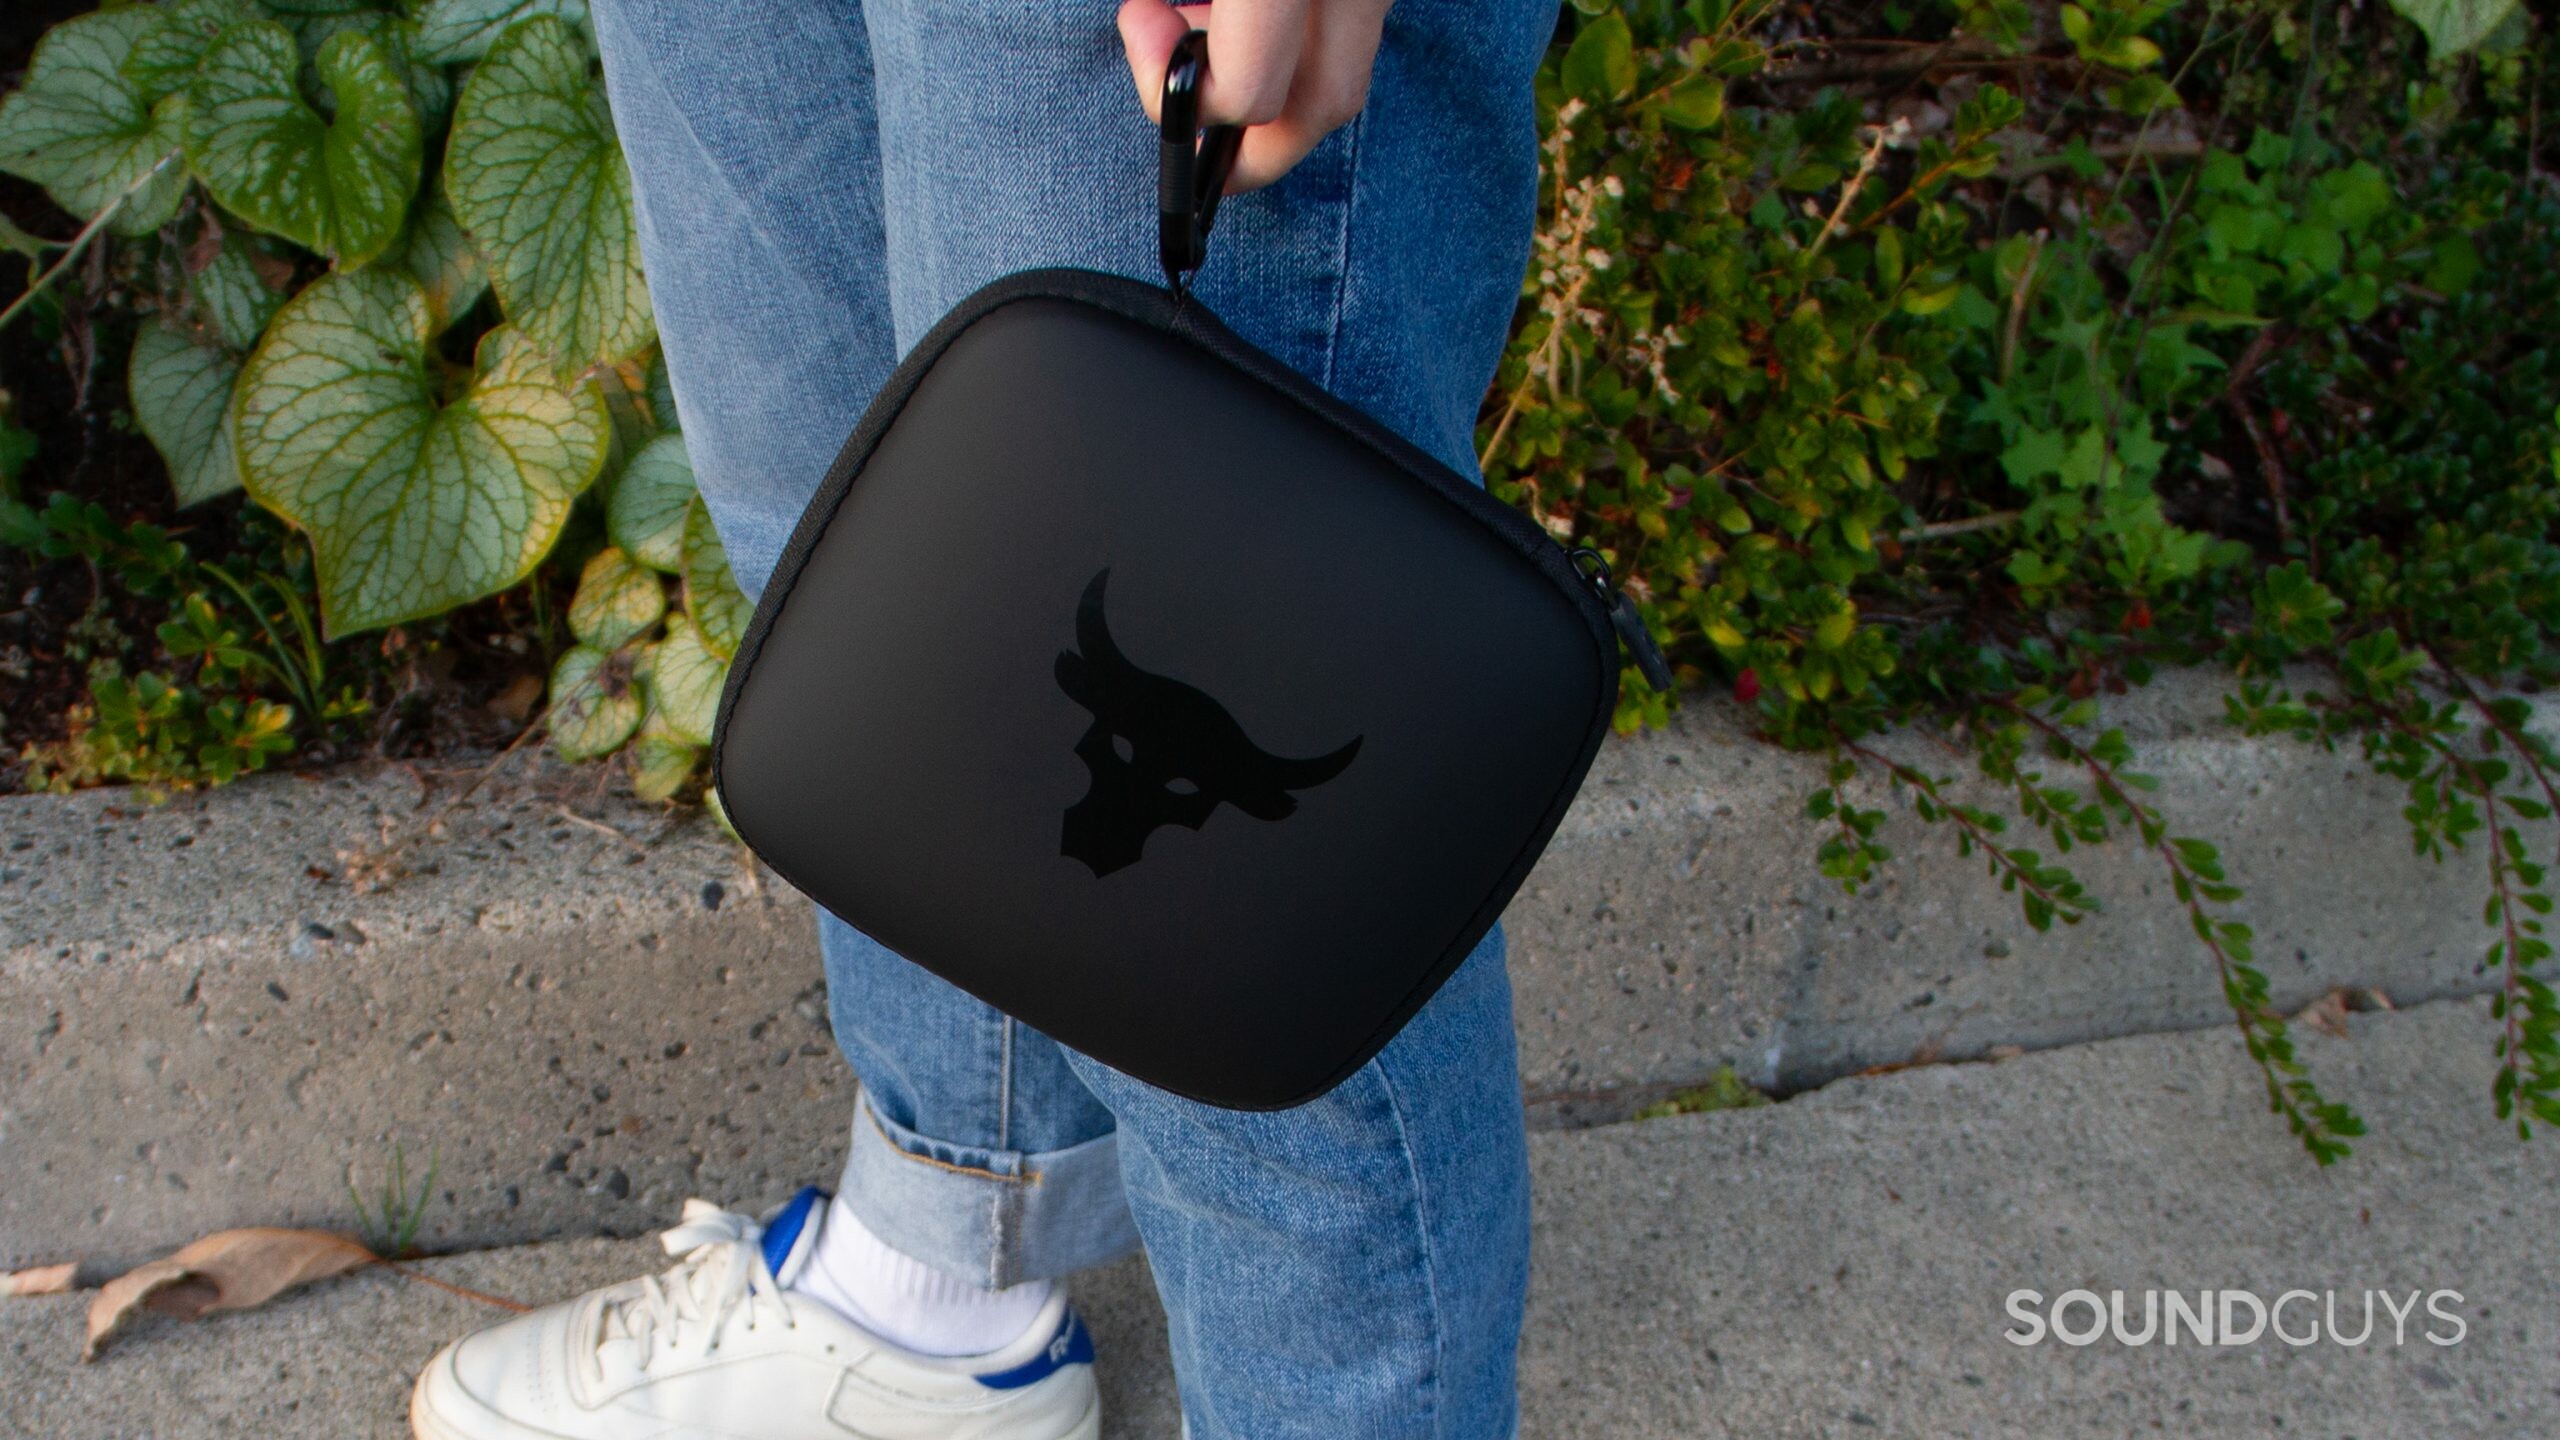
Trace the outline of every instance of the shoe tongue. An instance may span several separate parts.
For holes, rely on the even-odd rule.
[[[830,1195],[813,1186],[804,1188],[765,1223],[761,1243],[763,1258],[781,1286],[789,1289],[814,1252]]]

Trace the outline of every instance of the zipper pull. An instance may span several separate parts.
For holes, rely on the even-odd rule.
[[[1569,559],[1592,586],[1595,594],[1609,613],[1611,623],[1625,649],[1649,685],[1657,691],[1668,692],[1674,688],[1674,676],[1665,654],[1649,631],[1634,599],[1618,587],[1607,563],[1597,550],[1586,547],[1572,551]]]
[[[1621,640],[1649,685],[1659,692],[1670,692],[1674,686],[1674,675],[1663,651],[1649,631],[1634,600],[1622,591],[1615,592],[1611,612],[1612,622]]]

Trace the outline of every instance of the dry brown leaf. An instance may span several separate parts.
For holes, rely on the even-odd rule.
[[[2329,991],[2300,1011],[2295,1018],[2300,1023],[2338,1038],[2347,1038],[2349,1033],[2346,1018],[2349,1012],[2348,993],[2342,989]]]
[[[220,1232],[195,1241],[170,1256],[144,1264],[103,1286],[91,1304],[82,1360],[92,1360],[137,1311],[146,1308],[190,1321],[212,1312],[256,1307],[284,1291],[376,1261],[372,1252],[346,1237],[319,1231],[261,1227]]]
[[[487,702],[487,709],[492,716],[511,726],[521,726],[527,721],[544,692],[545,682],[542,676],[520,675],[499,693]]]
[[[73,1288],[76,1262],[67,1262],[55,1265],[34,1267],[13,1272],[0,1273],[0,1296],[27,1297],[65,1293]]]

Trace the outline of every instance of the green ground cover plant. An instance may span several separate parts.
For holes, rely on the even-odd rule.
[[[2420,852],[2478,867],[2496,997],[2497,1111],[2524,1132],[2560,1120],[2560,1022],[2542,924],[2552,905],[2537,825],[2560,806],[2560,762],[2518,699],[2553,679],[2560,493],[2560,191],[2544,129],[2560,38],[2516,0],[2325,6],[2290,0],[1571,1],[1539,81],[1546,177],[1534,261],[1477,437],[1489,484],[1563,541],[1602,550],[1679,666],[1677,694],[1627,673],[1620,728],[1665,724],[1675,703],[1738,705],[1768,742],[1828,757],[1828,780],[1806,799],[1808,863],[1855,889],[1886,863],[1889,796],[1984,867],[2038,930],[2099,906],[2068,864],[2076,847],[2114,842],[2152,856],[2208,954],[2272,1108],[2324,1164],[2362,1131],[2299,1062],[2216,846],[2166,813],[2106,702],[2170,665],[2220,667],[2235,728],[2354,752],[2401,785]],[[103,578],[59,648],[88,667],[64,732],[23,751],[29,783],[192,785],[351,742],[402,702],[383,677],[485,613],[547,673],[547,735],[570,758],[617,756],[644,795],[688,794],[746,608],[693,489],[642,286],[624,173],[578,0],[174,0],[111,6],[55,25],[0,110],[0,169],[45,187],[64,238],[0,231],[0,263],[30,278],[4,317],[73,356],[120,356],[129,422],[166,460],[160,509],[102,506],[0,400],[0,545]],[[1921,769],[1873,743],[1915,726],[1945,738],[1960,765]]]
[[[1902,793],[2046,928],[2097,905],[2063,861],[2073,847],[2121,839],[2153,852],[2211,958],[2273,1108],[2324,1163],[2362,1129],[2300,1066],[2215,846],[2164,815],[2102,700],[2171,663],[2228,665],[2235,724],[2355,746],[2409,788],[2412,831],[2426,854],[2468,851],[2488,870],[2501,1066],[2494,1103],[2520,1127],[2560,1121],[2560,1015],[2544,973],[2545,876],[2519,825],[2550,815],[2559,765],[2511,692],[2550,678],[2557,375],[2544,342],[2560,312],[2551,263],[2560,211],[2538,132],[2553,43],[2517,6],[2343,10],[2272,3],[1886,6],[1860,40],[1818,32],[1805,12],[1744,0],[1595,4],[1544,73],[1550,201],[1516,336],[1480,438],[1488,477],[1560,538],[1603,549],[1695,683],[1729,688],[1776,743],[1831,755],[1831,782],[1808,799],[1825,871],[1855,889],[1888,858],[1873,780]],[[1865,743],[1889,725],[1946,735],[2007,803],[1990,807]],[[1671,703],[1629,670],[1621,728],[1662,722]]]

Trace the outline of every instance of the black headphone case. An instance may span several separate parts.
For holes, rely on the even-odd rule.
[[[1554,832],[1610,723],[1620,676],[1609,589],[1522,515],[1231,333],[1194,298],[1117,275],[1047,269],[1008,276],[962,303],[903,361],[847,442],[766,589],[723,692],[714,750],[715,786],[736,831],[787,882],[901,954],[1062,1043],[1165,1090],[1230,1108],[1281,1108],[1321,1095],[1382,1047],[1490,929]]]

